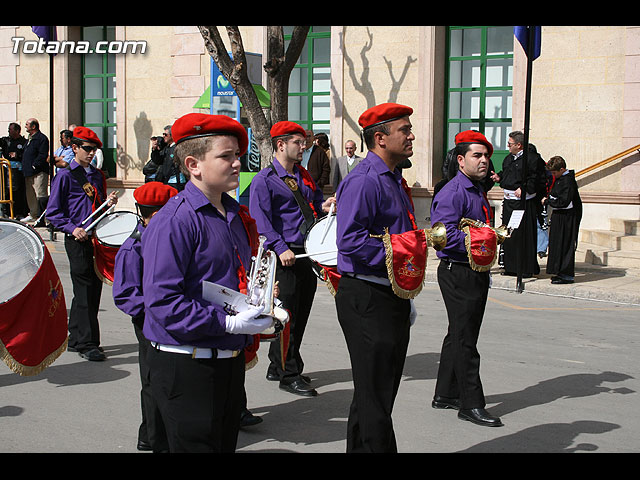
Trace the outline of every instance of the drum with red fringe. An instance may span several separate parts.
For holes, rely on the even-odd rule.
[[[62,285],[50,253],[39,234],[31,227],[14,220],[1,218],[0,223],[0,357],[15,373],[25,376],[36,375],[53,363],[66,350],[68,321],[65,299]]]

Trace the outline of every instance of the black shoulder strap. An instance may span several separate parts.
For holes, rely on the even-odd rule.
[[[93,200],[95,192],[93,187],[88,180],[85,172],[82,167],[73,169],[70,168],[70,166],[65,167],[70,171],[71,175],[80,185],[86,194]]]
[[[311,227],[315,222],[316,218],[310,206],[306,201],[301,192],[298,184],[295,178],[287,177],[286,179],[282,179],[285,184],[289,187],[303,215],[304,221],[300,227],[301,233],[306,236],[306,234]],[[273,170],[274,174],[280,178],[272,162],[269,167]]]

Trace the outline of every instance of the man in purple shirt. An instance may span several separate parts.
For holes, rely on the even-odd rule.
[[[102,281],[96,274],[94,267],[94,248],[91,239],[92,232],[84,230],[88,225],[81,224],[92,214],[94,209],[108,200],[108,207],[118,202],[115,191],[107,196],[104,174],[90,164],[97,149],[102,147],[102,143],[96,134],[91,129],[81,126],[73,129],[72,146],[76,158],[67,167],[59,170],[52,182],[50,195],[47,206],[46,216],[53,226],[65,234],[65,248],[69,261],[74,294],[69,315],[69,331],[68,350],[77,351],[81,357],[91,361],[102,361],[106,358],[100,347],[100,336],[98,314],[102,288]]]
[[[461,218],[467,218],[489,224],[491,216],[490,206],[481,183],[486,176],[493,147],[483,134],[475,131],[465,131],[456,136],[456,157],[460,170],[434,197],[431,209],[431,223],[441,222],[445,225],[447,233],[447,246],[436,254],[441,260],[437,270],[438,281],[448,315],[448,330],[442,345],[435,394],[432,403],[433,408],[458,410],[458,418],[485,426],[502,426],[501,420],[485,411],[485,400],[479,374],[480,357],[476,346],[485,309],[490,281],[490,271],[477,271],[471,268],[465,243],[465,233],[458,228]]]
[[[410,107],[393,103],[385,103],[367,110],[358,118],[369,153],[341,182],[337,192],[337,226],[338,270],[341,275],[335,299],[339,323],[345,337],[351,360],[354,388],[347,429],[347,452],[398,452],[391,415],[401,378],[408,346],[411,321],[411,301],[397,296],[393,291],[388,278],[385,260],[385,249],[382,240],[370,236],[383,234],[387,227],[390,234],[401,234],[416,228],[411,200],[403,187],[401,171],[397,166],[413,154],[412,143],[415,139],[409,117],[413,111]]]
[[[112,292],[115,305],[122,311],[131,317],[139,347],[138,356],[141,384],[141,401],[142,421],[138,431],[137,450],[160,452],[168,451],[166,434],[160,414],[151,392],[148,363],[146,357],[150,344],[142,332],[144,321],[144,297],[142,291],[142,268],[141,235],[152,218],[167,201],[178,193],[177,189],[159,182],[149,182],[136,189],[133,194],[141,220],[138,224],[136,230],[119,248],[115,258]]]
[[[209,281],[239,292],[251,265],[251,250],[248,234],[239,212],[240,205],[226,193],[239,186],[240,156],[247,150],[248,140],[244,127],[228,116],[190,113],[180,118],[173,124],[172,133],[176,145],[175,154],[183,171],[189,178],[184,190],[170,199],[149,224],[142,236],[143,278],[142,285],[145,307],[144,335],[153,345],[148,354],[152,391],[162,415],[171,452],[235,452],[240,421],[245,369],[244,348],[252,343],[254,335],[264,331],[273,324],[273,318],[261,315],[262,307],[252,307],[241,313],[228,312],[223,305],[214,305],[203,298],[203,281]]]
[[[250,191],[250,214],[256,221],[258,232],[266,237],[265,248],[272,250],[279,256],[276,273],[279,289],[279,298],[290,314],[290,331],[289,344],[284,364],[278,342],[271,342],[269,353],[270,364],[267,371],[267,379],[280,382],[279,387],[288,392],[303,396],[315,396],[318,392],[311,387],[309,376],[302,375],[304,364],[299,351],[317,287],[317,281],[310,258],[296,259],[296,255],[305,253],[304,245],[306,234],[316,219],[328,211],[335,198],[331,197],[324,202],[322,192],[305,169],[299,163],[306,145],[304,128],[294,122],[282,121],[272,125],[271,134],[275,157],[271,165],[260,171],[252,180]]]

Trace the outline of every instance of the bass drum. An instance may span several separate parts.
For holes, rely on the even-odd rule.
[[[125,211],[118,211],[109,214],[99,221],[95,228],[95,233],[97,241],[101,244],[106,246],[119,248],[136,229],[141,217],[134,213]]]

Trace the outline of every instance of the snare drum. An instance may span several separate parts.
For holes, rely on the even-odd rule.
[[[318,220],[311,228],[305,240],[305,250],[310,259],[318,264],[328,267],[333,267],[337,266],[337,252],[336,215],[328,215]]]
[[[95,228],[96,240],[103,245],[119,248],[136,229],[140,219],[138,215],[132,212],[118,211],[109,214],[99,221]]]

